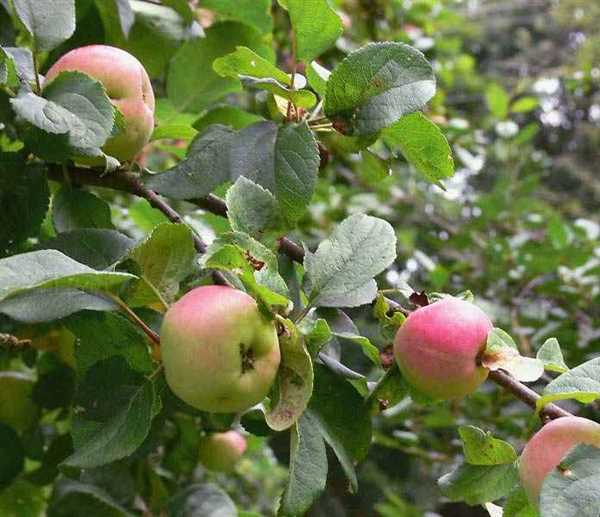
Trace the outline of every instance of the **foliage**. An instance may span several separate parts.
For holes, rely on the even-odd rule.
[[[561,464],[573,477],[556,468],[544,484],[539,513],[519,488],[517,452],[533,430],[536,414],[548,419],[562,409],[597,420],[600,391],[600,301],[597,210],[600,191],[593,171],[600,135],[597,8],[582,0],[541,1],[537,9],[488,1],[420,0],[203,0],[0,0],[0,514],[25,516],[132,515],[348,515],[417,516],[430,511],[445,516],[524,516],[593,515],[600,459],[594,447],[575,447]],[[282,363],[269,398],[240,415],[204,413],[187,406],[169,390],[162,371],[158,330],[167,307],[195,286],[223,282],[249,293],[278,328]],[[519,402],[489,382],[466,399],[442,404],[417,393],[401,376],[390,349],[395,332],[412,310],[449,294],[473,300],[495,321],[478,361],[492,373],[509,375]],[[136,162],[120,164],[101,150],[108,139],[123,130],[123,117],[100,82],[80,72],[64,72],[45,86],[43,74],[66,51],[89,44],[117,45],[138,57],[151,76],[157,99],[154,135]],[[249,448],[232,475],[210,472],[198,463],[198,444],[205,434],[236,428],[249,437]],[[533,384],[541,398],[531,394],[519,381]]]

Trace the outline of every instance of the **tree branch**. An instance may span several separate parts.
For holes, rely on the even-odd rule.
[[[539,394],[517,380],[508,373],[502,370],[490,371],[488,378],[493,382],[497,384],[509,392],[517,398],[532,408],[536,410],[536,402],[541,398]],[[562,417],[571,416],[573,415],[565,410],[554,404],[551,403],[546,405],[540,413],[540,417],[544,423],[550,420]]]
[[[129,193],[145,199],[154,207],[162,212],[173,222],[181,223],[184,219],[174,210],[154,192],[146,188],[141,182],[138,174],[126,171],[120,171],[103,175],[97,170],[75,167],[70,167],[69,172],[69,179],[73,184],[103,187]],[[541,397],[536,392],[523,384],[504,371],[498,370],[489,372],[489,379],[503,388],[532,408],[536,409],[536,401]],[[228,215],[225,201],[211,194],[202,198],[187,200],[198,207],[217,215],[224,216]],[[303,262],[305,252],[303,247],[283,236],[279,241],[279,250],[296,262]],[[554,404],[547,404],[540,413],[543,422],[572,414]],[[50,165],[48,171],[48,178],[61,183],[66,182],[61,165]],[[195,246],[199,253],[205,253],[206,245],[199,236],[193,234]],[[216,283],[227,284],[227,280],[221,272],[215,272],[214,276]],[[392,309],[401,310],[400,305],[395,302],[388,300]]]

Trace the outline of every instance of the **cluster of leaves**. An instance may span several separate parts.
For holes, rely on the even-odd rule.
[[[412,399],[397,370],[385,363],[386,348],[404,316],[391,308],[375,277],[407,308],[413,289],[389,279],[398,253],[418,255],[421,239],[438,258],[428,280],[431,290],[471,288],[494,299],[507,256],[526,271],[517,279],[524,285],[561,267],[572,269],[586,265],[592,245],[582,232],[541,201],[536,210],[552,220],[541,239],[533,235],[540,221],[521,222],[523,213],[532,213],[530,193],[536,184],[514,185],[507,178],[477,202],[482,217],[466,222],[440,246],[440,239],[411,228],[413,218],[423,219],[426,202],[415,203],[415,214],[393,208],[404,200],[396,185],[399,170],[390,175],[391,157],[400,155],[436,193],[452,186],[454,167],[450,145],[432,118],[420,112],[430,100],[439,119],[444,113],[445,88],[438,92],[432,66],[421,52],[403,42],[365,43],[334,47],[344,31],[341,17],[327,0],[248,1],[208,0],[201,2],[204,28],[191,2],[11,0],[0,4],[2,34],[19,33],[1,49],[0,214],[0,295],[1,331],[11,338],[0,352],[0,410],[5,392],[12,401],[5,416],[1,413],[0,513],[121,515],[167,510],[172,515],[234,515],[237,509],[301,516],[312,506],[331,481],[356,492],[361,474],[355,466],[366,458],[371,444],[417,457],[438,449],[436,429],[457,426],[447,407],[424,405],[430,413],[406,415]],[[241,416],[241,427],[256,437],[247,475],[233,482],[198,469],[196,446],[202,434],[234,426],[234,416],[199,413],[174,398],[162,379],[153,348],[135,320],[157,330],[167,305],[193,286],[211,281],[212,271],[220,271],[230,283],[254,296],[282,325],[282,366],[270,404]],[[159,97],[152,151],[142,158],[147,167],[139,175],[141,184],[185,210],[212,194],[223,195],[227,218],[191,211],[183,222],[173,223],[143,201],[112,192],[83,190],[68,184],[72,163],[99,157],[110,172],[95,171],[99,185],[130,176],[100,150],[108,138],[121,130],[121,117],[98,82],[80,73],[65,73],[40,91],[37,74],[68,49],[91,41],[121,46],[140,58],[154,81]],[[480,429],[460,427],[466,464],[439,481],[447,499],[479,505],[507,497],[505,515],[533,514],[517,485],[514,448]],[[597,358],[568,371],[556,340],[546,340],[534,359],[522,356],[511,336],[497,328],[490,336],[485,361],[490,369],[502,368],[523,381],[537,381],[545,370],[563,374],[546,386],[540,404],[566,398],[588,403],[600,397]],[[514,100],[500,85],[485,85],[493,124],[535,109],[538,101],[526,95]],[[279,239],[289,233],[301,236],[308,249],[301,264],[278,254]],[[543,516],[582,509],[586,501],[542,496]],[[484,236],[493,221],[507,214],[531,237],[514,243],[512,230]],[[503,166],[518,154],[531,132],[526,127],[496,151]],[[266,501],[258,496],[273,480],[276,460],[268,454],[267,441],[288,471],[285,488],[276,484]],[[477,145],[474,133],[448,128],[463,161]],[[485,266],[446,259],[444,251],[475,248]],[[501,419],[486,406],[465,416],[494,425]],[[566,459],[574,470],[588,472],[585,449]],[[544,490],[565,493],[570,487],[555,476]],[[198,235],[213,237],[207,249],[198,254]],[[449,60],[440,59],[442,79],[447,87]],[[577,297],[580,290],[557,290],[559,296]],[[452,444],[444,452],[453,458],[461,453]],[[412,11],[416,24],[429,11]],[[324,167],[324,155],[332,153],[332,164]],[[390,33],[380,39],[407,40]]]

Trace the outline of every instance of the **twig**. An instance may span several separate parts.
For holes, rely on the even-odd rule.
[[[155,346],[160,346],[160,338],[159,334],[153,331],[123,300],[116,296],[111,296],[111,298],[121,309],[146,335],[152,342]]]
[[[33,63],[35,80],[37,93],[38,95],[41,94],[41,84],[39,74],[39,65],[37,55],[37,51],[34,47],[32,54]]]
[[[541,398],[539,394],[523,384],[506,372],[501,370],[490,371],[488,378],[492,381],[508,391],[517,398],[532,408],[536,409],[536,402]],[[554,404],[550,403],[545,406],[540,413],[540,417],[543,422],[562,417],[572,416],[571,413]]]

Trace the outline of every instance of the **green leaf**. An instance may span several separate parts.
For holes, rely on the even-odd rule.
[[[316,104],[316,96],[308,90],[290,88],[291,77],[247,47],[237,47],[236,51],[214,61],[213,68],[220,76],[240,79],[243,84],[269,91],[274,94],[289,100],[299,107],[310,108]]]
[[[196,256],[191,230],[184,224],[163,223],[157,226],[147,238],[147,239],[131,250],[128,257],[137,263],[140,269],[139,276],[155,288],[164,300],[170,301],[174,300],[179,290],[179,283],[192,272],[194,260]],[[133,304],[142,304],[146,299],[144,294],[145,290],[143,284],[135,287],[133,292],[128,293],[128,301]]]
[[[9,486],[0,491],[0,515],[4,515],[13,517],[46,517],[46,497],[44,493],[44,488],[37,486],[22,479],[18,479]]]
[[[147,381],[137,389],[126,407],[105,423],[99,426],[89,439],[68,458],[63,462],[64,466],[83,468],[91,468],[107,464],[130,455],[139,447],[148,435],[153,418],[157,415],[161,407],[161,401],[153,382]]]
[[[396,238],[393,228],[384,220],[361,214],[356,214],[346,219],[336,227],[331,236],[320,244],[316,252],[306,254],[304,264],[307,275],[307,292],[309,292],[309,303],[314,306],[333,307],[353,307],[371,302],[377,294],[377,286],[373,278],[384,270],[396,259]]]
[[[48,51],[53,49],[73,35],[75,28],[75,0],[13,0],[13,4],[18,17],[29,32],[33,35],[36,49],[40,51]]]
[[[517,460],[517,454],[513,447],[507,442],[495,438],[488,432],[474,426],[460,426],[459,433],[463,442],[463,448],[465,456],[465,460],[472,465],[498,465],[512,463]]]
[[[563,355],[558,340],[555,338],[548,338],[539,349],[536,355],[537,360],[542,361],[546,370],[561,373],[568,371],[569,369],[564,360]]]
[[[284,218],[291,224],[297,222],[303,215],[312,198],[316,183],[320,161],[318,148],[313,134],[306,123],[288,124],[279,130],[275,146],[274,182],[275,184],[274,193],[283,211]]]
[[[510,111],[513,113],[524,113],[532,111],[539,106],[539,102],[536,97],[526,96],[527,97],[522,97],[513,102],[510,107]]]
[[[19,436],[13,428],[3,423],[0,423],[0,458],[3,458],[0,462],[0,491],[5,487],[9,485],[13,480],[24,469],[25,452]]]
[[[289,516],[304,515],[323,491],[326,485],[328,468],[325,444],[320,431],[320,425],[315,416],[305,412],[291,431],[289,479],[281,500],[278,512],[278,516]]]
[[[508,113],[510,98],[508,94],[504,88],[498,84],[492,83],[485,89],[485,98],[489,109],[494,116],[499,119],[505,119]]]
[[[378,382],[376,386],[368,397],[371,407],[375,406],[375,411],[378,412],[382,409],[392,407],[397,404],[408,395],[408,390],[403,377],[395,361],[391,367],[387,370],[385,374]]]
[[[352,489],[356,491],[358,484],[354,468],[354,463],[360,461],[366,457],[371,442],[372,424],[368,408],[363,399],[351,384],[334,374],[324,367],[315,365],[315,386],[308,412],[315,418],[324,439],[333,450],[350,482]]]
[[[270,310],[274,310],[278,307],[286,308],[289,304],[287,286],[278,271],[277,256],[266,247],[246,234],[238,232],[231,232],[221,236],[213,242],[201,259],[201,264],[204,268],[228,271],[238,275],[243,285],[256,299]]]
[[[63,72],[45,87],[44,92],[45,97],[40,97],[22,87],[17,97],[10,100],[15,112],[39,131],[31,137],[37,141],[36,152],[45,157],[47,152],[52,153],[52,159],[58,161],[66,143],[75,155],[104,156],[100,148],[111,135],[115,121],[115,111],[101,83],[80,72]],[[58,146],[62,150],[55,155],[52,146]]]
[[[204,196],[223,183],[236,180],[242,176],[267,189],[277,198],[279,210],[287,223],[293,225],[304,213],[312,197],[318,174],[319,154],[315,138],[305,122],[278,127],[274,122],[266,121],[250,125],[237,133],[228,128],[217,125],[211,126],[191,144],[187,158],[166,172],[144,178],[147,187],[166,196],[182,199],[190,199]]]
[[[78,372],[82,377],[88,369],[98,362],[116,356],[123,357],[130,368],[135,371],[142,373],[150,373],[154,367],[149,353],[147,339],[144,334],[124,317],[114,313],[106,312],[102,313],[86,311],[69,317],[65,322],[66,327],[77,337],[75,353]]]
[[[61,187],[54,195],[52,199],[52,219],[55,230],[59,233],[83,228],[114,229],[111,219],[110,206],[103,200],[92,193],[79,189],[74,189],[67,187]]]
[[[342,311],[338,309],[319,309],[318,314],[325,317],[331,331],[331,335],[341,339],[349,341],[360,346],[365,356],[374,364],[378,366],[380,365],[379,349],[371,343],[369,339],[361,335],[359,330],[351,319]]]
[[[233,230],[248,234],[260,241],[270,242],[285,233],[286,226],[281,217],[277,201],[271,193],[259,185],[246,178],[241,176],[227,192],[226,199],[228,218]]]
[[[534,382],[543,375],[544,367],[542,360],[521,356],[516,344],[510,335],[499,328],[493,328],[488,335],[486,348],[481,360],[483,366],[493,371],[500,369],[506,370],[517,379],[524,382]]]
[[[158,125],[152,133],[151,141],[155,141],[163,139],[190,140],[194,138],[197,134],[197,131],[193,128],[187,125],[173,124],[169,125],[165,124],[166,125]]]
[[[331,74],[330,71],[315,61],[312,61],[306,68],[306,73],[307,79],[311,87],[318,93],[320,97],[325,98],[327,87],[327,82]]]
[[[407,161],[412,164],[419,173],[430,182],[437,184],[442,180],[452,177],[454,173],[454,163],[451,149],[444,135],[437,126],[421,113],[417,112],[403,116],[400,120],[382,132],[382,136],[391,148],[398,148]]]
[[[536,509],[532,507],[523,488],[519,487],[510,493],[504,506],[504,510],[503,517],[540,517]]]
[[[265,414],[265,419],[270,428],[276,431],[282,431],[294,425],[305,410],[312,395],[314,375],[311,358],[306,349],[303,338],[296,327],[289,319],[279,319],[284,328],[284,333],[279,339],[281,354],[281,364],[278,372],[277,383],[277,399],[269,412]]]
[[[234,20],[244,23],[253,27],[261,33],[270,33],[273,29],[273,20],[271,14],[271,0],[203,0],[202,7],[209,9],[217,13],[221,18]]]
[[[8,76],[9,86],[17,88],[18,84],[18,79],[31,83],[35,81],[35,71],[33,65],[33,59],[31,50],[23,47],[3,47],[2,52],[9,61],[8,66]],[[12,71],[15,73],[14,81],[11,80]]]
[[[70,479],[61,479],[56,485],[54,490],[52,499],[48,511],[49,517],[67,517],[84,514],[88,517],[129,517],[133,516],[107,493],[96,485],[81,482]]]
[[[311,61],[333,46],[344,30],[341,19],[330,6],[327,0],[288,0],[287,5],[296,42],[296,55],[299,60],[306,62]]]
[[[38,166],[25,166],[21,156],[14,153],[0,153],[0,207],[0,255],[9,248],[36,234],[41,226],[48,207],[50,194],[44,169]]]
[[[194,122],[193,126],[199,133],[203,133],[210,125],[216,124],[225,125],[237,130],[241,129],[257,122],[264,121],[262,117],[253,113],[250,113],[234,106],[225,105],[218,106],[207,111],[204,115]]]
[[[441,477],[438,483],[442,493],[452,501],[463,501],[470,505],[481,504],[499,499],[509,493],[518,482],[518,472],[515,464],[507,464],[486,466],[472,465],[465,464],[459,467],[454,471]]]
[[[266,59],[273,61],[274,53],[264,38],[254,29],[246,25],[234,22],[225,22],[216,24],[207,30],[205,38],[196,38],[188,41],[181,46],[170,63],[167,81],[167,94],[176,109],[182,111],[199,112],[227,94],[240,90],[240,81],[227,78],[222,78],[213,70],[212,65],[214,60],[234,51],[236,47],[242,45],[250,48]]]
[[[79,262],[97,270],[109,269],[124,257],[135,244],[134,240],[115,230],[103,229],[84,228],[58,234],[57,236],[40,244],[39,248],[57,250]]]
[[[327,94],[325,100],[325,113],[342,133],[356,135],[369,135],[393,124],[404,115],[422,109],[435,93],[435,79],[432,68],[420,51],[401,43],[389,42],[385,43],[371,43],[352,53],[334,68],[327,84]]]
[[[209,517],[225,517],[237,515],[237,511],[235,505],[228,495],[217,486],[211,483],[190,485],[182,491],[176,494],[167,503],[169,517],[192,517],[196,516]]]
[[[537,406],[539,410],[546,404],[556,400],[573,399],[585,404],[591,403],[595,400],[600,398],[600,358],[595,358],[580,365],[562,374],[547,385],[543,392],[543,396],[537,401]]]
[[[32,428],[37,421],[39,416],[39,409],[32,399],[32,391],[34,384],[34,378],[27,374],[16,371],[0,371],[0,422],[9,425],[18,432],[22,433]]]
[[[598,488],[600,484],[600,448],[589,445],[579,445],[568,454],[561,462],[559,468],[555,468],[544,480],[540,496],[540,513],[545,517],[561,517],[568,516],[597,517],[600,506],[600,492]]]
[[[42,250],[16,255],[0,260],[0,300],[31,288],[42,288],[67,287],[86,290],[109,292],[121,286],[128,281],[136,278],[133,274],[97,271],[75,261],[55,250]]]

